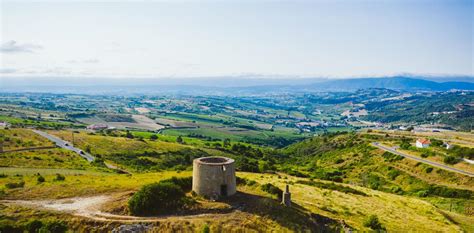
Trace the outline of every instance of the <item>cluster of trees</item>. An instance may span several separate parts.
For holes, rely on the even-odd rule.
[[[125,165],[130,168],[134,169],[138,171],[147,171],[170,170],[184,170],[192,164],[193,160],[197,158],[211,156],[206,152],[199,149],[188,148],[184,148],[178,151],[168,152],[164,154],[154,151],[148,151],[137,153],[132,152],[116,154],[112,154],[107,157],[117,163]],[[156,160],[152,160],[146,157],[158,158]]]

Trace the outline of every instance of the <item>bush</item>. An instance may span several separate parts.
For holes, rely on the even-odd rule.
[[[184,204],[185,198],[185,194],[183,190],[177,185],[173,183],[169,182],[162,182],[158,183],[155,183],[143,186],[140,190],[131,197],[128,203],[129,209],[132,215],[145,216],[168,213],[172,212],[180,208]]]
[[[33,220],[29,222],[28,222],[25,227],[25,230],[30,233],[35,233],[39,232],[40,228],[42,228],[43,224],[41,221],[37,220]]]
[[[237,185],[241,185],[252,186],[256,184],[257,183],[253,180],[248,179],[246,178],[242,178],[237,176],[236,179],[236,183]]]
[[[57,173],[55,179],[54,177],[54,181],[64,181],[65,180],[65,176],[62,175]]]
[[[264,191],[268,193],[273,195],[277,195],[278,198],[281,199],[283,195],[283,191],[277,187],[272,184],[268,183],[261,186],[262,191]]]
[[[37,182],[38,184],[41,183],[45,182],[45,178],[42,176],[40,174],[37,178]]]
[[[436,139],[430,139],[432,146],[438,146],[438,147],[443,145],[443,141]]]
[[[55,221],[54,222],[50,222],[46,223],[43,227],[40,228],[39,232],[44,233],[42,232],[53,233],[63,233],[67,231],[68,229],[67,225],[63,222],[59,222]]]
[[[388,175],[391,180],[395,180],[401,173],[399,170],[395,169],[391,170],[388,172]]]
[[[399,155],[388,152],[385,152],[381,155],[383,156],[385,161],[391,162],[398,161],[403,159],[405,158]]]
[[[364,226],[372,229],[377,230],[383,229],[381,223],[379,221],[377,216],[375,215],[370,215],[364,222],[363,224]]]
[[[391,188],[391,192],[394,193],[399,194],[403,194],[403,190],[398,186],[394,186]]]
[[[12,225],[11,225],[8,223],[0,223],[0,232],[13,233],[23,233],[23,231],[20,227]]]
[[[202,229],[202,233],[210,233],[210,229],[208,225],[206,224],[205,224]]]
[[[426,173],[431,173],[433,169],[433,167],[427,167],[425,170]]]
[[[16,188],[20,188],[24,187],[25,183],[26,182],[22,181],[20,182],[16,182],[6,183],[5,186],[6,188],[11,189]]]
[[[172,183],[180,187],[184,192],[188,192],[191,191],[192,187],[192,177],[182,177],[180,178],[174,177],[160,181],[160,183],[167,182]]]
[[[445,156],[443,162],[444,160],[444,163],[453,165],[454,164],[458,163],[458,161],[459,161],[457,157],[451,156]]]

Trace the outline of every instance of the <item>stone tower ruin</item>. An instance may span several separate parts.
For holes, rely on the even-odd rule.
[[[193,177],[192,190],[199,195],[215,200],[219,198],[232,195],[236,193],[236,187],[235,164],[233,159],[222,157],[204,157],[193,160]]]

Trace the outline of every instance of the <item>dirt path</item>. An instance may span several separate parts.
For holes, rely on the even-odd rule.
[[[20,205],[24,207],[28,207],[38,209],[62,212],[95,220],[100,221],[121,222],[125,223],[138,222],[156,222],[171,219],[186,219],[204,217],[217,217],[233,213],[205,214],[201,214],[178,216],[141,217],[113,214],[101,211],[101,207],[114,200],[110,196],[104,195],[98,195],[100,196],[81,197],[53,200],[2,200],[0,203],[7,205]]]

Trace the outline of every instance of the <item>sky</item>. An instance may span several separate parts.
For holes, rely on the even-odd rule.
[[[403,73],[438,75],[474,75],[473,16],[473,1],[439,1],[377,0],[318,1],[126,1],[25,1],[0,0],[0,76],[83,77],[190,77],[258,75],[308,77],[347,77],[383,75],[391,75]]]

